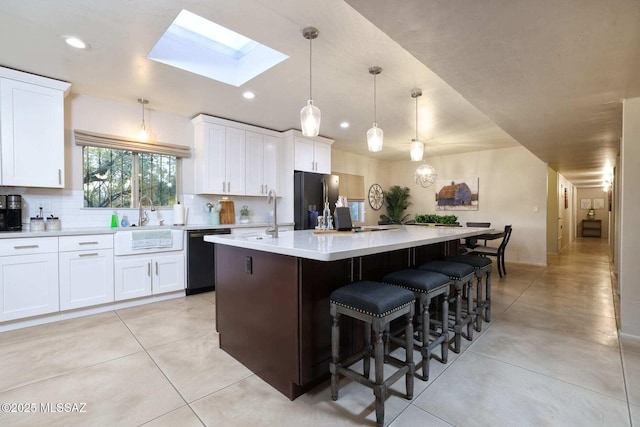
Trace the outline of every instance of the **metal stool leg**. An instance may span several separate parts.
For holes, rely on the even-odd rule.
[[[339,387],[339,381],[338,370],[340,366],[339,361],[339,349],[340,335],[339,320],[340,314],[336,313],[333,316],[333,322],[331,332],[332,363],[330,367],[331,375],[331,390],[332,400],[336,401],[338,399]]]

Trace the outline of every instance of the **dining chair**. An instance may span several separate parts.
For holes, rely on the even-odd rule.
[[[473,249],[476,245],[476,239],[469,238],[471,239],[464,239],[461,243],[466,249],[463,253],[467,253],[469,249]],[[471,227],[488,228],[492,225],[491,224],[490,222],[467,222],[465,223],[466,227]],[[485,246],[487,242],[485,239]]]
[[[506,225],[504,231],[504,236],[502,241],[498,247],[486,246],[488,245],[481,246],[477,246],[467,253],[471,255],[490,256],[495,256],[497,260],[498,271],[500,277],[507,274],[504,260],[505,250],[510,238],[512,230],[512,225]]]

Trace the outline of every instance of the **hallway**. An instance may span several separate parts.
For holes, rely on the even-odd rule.
[[[0,334],[0,403],[86,402],[84,413],[22,413],[0,412],[0,426],[64,425],[173,426],[350,426],[375,425],[374,397],[369,389],[342,379],[339,401],[331,401],[328,382],[291,402],[220,349],[215,326],[215,293],[209,293],[8,332]],[[579,239],[559,255],[549,257],[548,268],[507,263],[508,275],[500,280],[494,267],[492,320],[472,342],[464,341],[462,354],[451,353],[448,365],[432,361],[430,381],[415,380],[414,400],[408,401],[393,393],[386,401],[386,425],[393,427],[439,426],[608,426],[640,425],[640,344],[618,343],[606,239]],[[392,388],[402,390],[401,380]]]

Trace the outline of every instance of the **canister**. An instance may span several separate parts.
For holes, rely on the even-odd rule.
[[[47,231],[57,231],[61,230],[61,222],[59,218],[52,215],[49,217],[47,217],[45,227]]]
[[[31,217],[30,220],[30,231],[44,231],[45,229],[45,222],[43,218],[39,216],[35,217]]]

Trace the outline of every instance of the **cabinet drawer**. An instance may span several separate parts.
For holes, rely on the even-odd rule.
[[[36,237],[32,238],[20,238],[0,239],[0,256],[23,255],[45,253],[58,252],[58,237]]]
[[[88,250],[109,249],[113,248],[113,234],[102,234],[98,235],[89,235],[67,236],[63,236],[59,237],[59,251],[63,252],[83,250]]]

